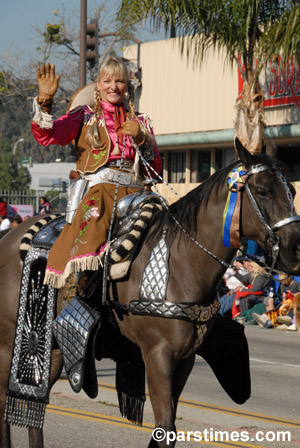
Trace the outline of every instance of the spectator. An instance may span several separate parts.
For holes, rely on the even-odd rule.
[[[22,217],[18,214],[14,216],[11,223],[11,227],[14,228],[16,227],[23,222]]]
[[[249,271],[245,267],[243,263],[245,259],[242,257],[236,257],[233,263],[233,267],[228,268],[224,275],[225,284],[229,291],[220,298],[221,305],[218,313],[222,315],[226,314],[230,312],[230,316],[233,303],[235,298],[236,292],[243,288],[243,287],[247,285]]]
[[[262,290],[270,285],[270,281],[266,274],[264,269],[245,256],[243,259],[243,267],[249,273],[237,272],[237,276],[244,286],[237,287],[235,290],[220,298],[221,306],[219,312],[222,315],[231,310],[232,317],[237,317],[256,304],[259,297],[263,294]],[[263,311],[266,309],[263,305]]]
[[[296,311],[298,307],[294,302],[294,298],[296,294],[300,292],[300,283],[291,276],[287,274],[280,274],[279,277],[280,285],[278,291],[282,298],[283,305],[285,305],[284,315],[280,314],[279,312],[275,315],[276,323],[282,324],[282,329],[292,330],[296,330]],[[270,312],[269,317],[273,316]]]
[[[26,215],[23,219],[23,221],[25,221],[31,218],[31,216],[30,215]]]
[[[293,326],[294,324],[296,331],[297,329],[299,333],[300,331],[300,293],[296,293],[294,297],[293,304],[294,317],[294,321]]]
[[[295,320],[293,316],[293,303],[291,299],[286,299],[276,307],[272,309],[268,310],[268,309],[264,312],[253,312],[252,317],[260,327],[267,328],[271,328],[275,327],[279,329],[296,330]]]
[[[239,302],[235,304],[240,307],[240,313],[241,313],[252,307],[257,301],[257,296],[262,294],[264,289],[271,286],[271,282],[270,278],[266,274],[264,268],[260,266],[256,263],[252,261],[247,258],[245,258],[243,263],[245,268],[249,271],[248,275],[244,277],[243,283],[248,283],[247,288],[240,289],[239,294],[238,301]]]
[[[0,215],[0,231],[6,230],[10,228],[11,228],[11,221],[5,216],[7,215]]]
[[[39,213],[42,214],[48,214],[50,211],[50,204],[45,196],[43,196],[39,198],[40,204]]]
[[[5,202],[1,196],[0,199],[0,215],[5,217],[6,219],[7,215],[7,205],[6,200]]]
[[[294,280],[293,277],[286,274],[280,274],[279,277],[280,285],[278,289],[278,293],[282,299],[282,303],[280,303],[277,307],[267,308],[265,313],[261,315],[253,314],[253,318],[255,319],[259,326],[266,328],[271,328],[274,326],[279,329],[296,330],[295,305],[293,301],[295,295],[300,292],[300,283]]]
[[[243,263],[243,258],[241,257],[236,257],[233,262],[233,266],[228,268],[226,271],[224,275],[224,279],[229,292],[234,292],[238,290],[239,288],[244,286],[243,281],[242,283],[243,276],[244,276],[248,273],[247,269],[244,268]]]
[[[280,285],[278,291],[284,301],[290,294],[291,292],[292,296],[291,298],[298,292],[300,292],[300,283],[294,280],[292,276],[290,276],[287,274],[280,274],[279,277]]]

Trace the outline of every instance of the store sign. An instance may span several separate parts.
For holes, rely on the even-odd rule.
[[[300,108],[300,64],[295,58],[291,57],[286,63],[282,63],[280,59],[273,59],[267,64],[259,77],[259,81],[264,95],[264,106],[265,108],[290,105],[294,104]],[[239,96],[242,92],[243,88],[243,79],[239,70]]]

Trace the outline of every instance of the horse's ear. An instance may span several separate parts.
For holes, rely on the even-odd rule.
[[[296,190],[293,185],[289,182],[288,183],[288,187],[293,197],[294,198],[295,198],[296,192]]]
[[[251,154],[243,145],[240,140],[236,137],[235,140],[235,148],[240,160],[242,161],[243,165],[247,166],[251,165],[253,156]]]

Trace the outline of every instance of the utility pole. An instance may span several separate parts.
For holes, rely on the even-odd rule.
[[[80,13],[80,51],[79,74],[79,87],[82,87],[86,85],[86,46],[87,24],[87,0],[81,0]]]

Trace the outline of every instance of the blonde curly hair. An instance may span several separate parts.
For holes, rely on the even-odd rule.
[[[94,91],[95,104],[94,109],[96,119],[92,125],[88,127],[86,135],[86,141],[89,146],[95,148],[102,150],[105,149],[105,144],[101,140],[98,125],[99,119],[103,112],[101,105],[101,92],[97,86],[98,82],[104,77],[106,76],[110,77],[114,75],[118,76],[127,83],[128,89],[125,97],[127,104],[125,102],[125,106],[129,111],[129,118],[133,118],[135,116],[134,95],[134,88],[131,82],[130,82],[128,70],[123,60],[117,57],[111,57],[111,56],[104,59],[101,64],[98,71],[97,80]]]
[[[262,275],[267,275],[267,273],[265,269],[261,266],[252,260],[251,259],[250,263],[252,267],[251,276],[252,282],[257,276]]]

